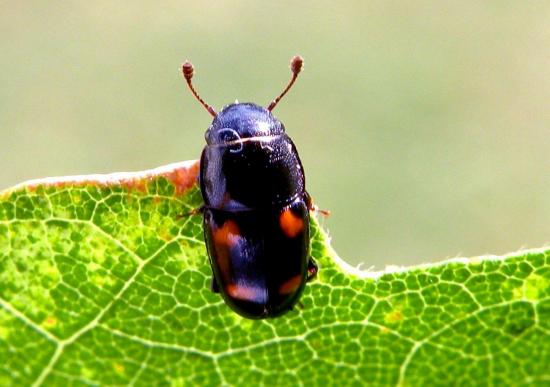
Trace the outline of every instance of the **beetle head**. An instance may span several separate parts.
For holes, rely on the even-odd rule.
[[[303,66],[303,59],[297,55],[291,59],[290,67],[292,74],[292,78],[280,95],[276,98],[265,108],[252,103],[235,103],[226,106],[218,113],[200,97],[194,88],[192,82],[194,71],[193,65],[187,61],[182,65],[182,72],[191,92],[196,98],[214,118],[213,122],[205,134],[206,140],[209,145],[220,144],[226,144],[231,142],[254,137],[276,136],[284,133],[284,125],[270,113],[290,89],[294,83]]]
[[[217,114],[212,123],[205,134],[205,139],[209,145],[224,144],[248,138],[257,137],[276,136],[284,133],[284,125],[277,119],[272,114],[269,110],[253,103],[235,103],[226,106]]]

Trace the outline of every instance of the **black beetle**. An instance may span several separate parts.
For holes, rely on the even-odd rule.
[[[216,292],[220,292],[227,305],[244,317],[258,319],[278,316],[292,309],[298,301],[307,281],[315,277],[318,267],[309,254],[309,211],[314,209],[310,197],[305,189],[305,179],[302,165],[294,144],[285,131],[284,125],[272,115],[271,111],[292,86],[301,70],[303,62],[302,57],[296,56],[291,61],[292,78],[282,93],[265,108],[253,103],[234,103],[226,106],[218,113],[201,99],[191,83],[194,71],[191,62],[185,62],[182,69],[184,77],[192,93],[214,118],[205,135],[207,144],[201,154],[199,183],[204,203],[202,208],[204,235],[213,274],[211,289]]]

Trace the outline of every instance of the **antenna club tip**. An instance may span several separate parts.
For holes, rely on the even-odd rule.
[[[293,57],[290,64],[291,70],[293,74],[297,74],[302,70],[303,64],[303,58],[299,55],[297,55]]]
[[[192,64],[188,61],[186,60],[184,64],[182,66],[182,71],[184,76],[186,80],[190,80],[193,76],[194,72],[194,68]]]

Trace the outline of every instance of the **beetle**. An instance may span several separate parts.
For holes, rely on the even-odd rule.
[[[298,302],[306,283],[316,277],[318,266],[310,256],[309,211],[315,209],[305,187],[304,171],[295,145],[286,133],[283,123],[273,116],[272,111],[281,99],[291,88],[302,68],[303,60],[300,56],[295,56],[290,63],[292,77],[282,93],[266,107],[251,103],[231,103],[217,112],[198,95],[191,81],[194,73],[193,65],[187,60],[182,67],[183,75],[192,94],[214,118],[205,134],[206,144],[202,152],[200,162],[199,184],[204,203],[202,207],[204,237],[213,275],[210,290],[220,293],[226,304],[241,316],[252,319],[272,318],[286,313]]]

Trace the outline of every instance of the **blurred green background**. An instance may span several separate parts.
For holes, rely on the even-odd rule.
[[[266,104],[279,93],[289,77],[288,62],[298,52],[305,58],[305,70],[296,85],[275,111],[298,146],[307,175],[308,188],[320,207],[332,210],[333,215],[322,223],[330,230],[336,250],[348,262],[366,267],[427,262],[459,255],[501,254],[523,247],[540,247],[550,240],[550,2],[527,1],[441,2],[436,0],[411,2],[376,1],[340,2],[206,2],[0,1],[0,189],[37,177],[147,169],[175,161],[198,158],[204,143],[203,133],[212,119],[187,91],[178,68],[183,61],[191,58],[196,68],[195,84],[203,97],[216,108],[236,99]]]

